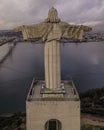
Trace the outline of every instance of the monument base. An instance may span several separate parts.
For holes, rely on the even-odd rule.
[[[64,84],[66,93],[65,94],[61,93],[45,93],[41,94],[40,91],[42,87],[42,83],[45,81],[33,81],[26,101],[26,106],[27,130],[35,130],[33,129],[40,130],[53,130],[51,129],[58,130],[70,130],[68,129],[75,130],[80,130],[80,102],[78,94],[74,85],[72,81],[62,81]]]

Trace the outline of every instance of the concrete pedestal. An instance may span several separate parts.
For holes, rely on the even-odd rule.
[[[80,130],[80,102],[78,94],[72,81],[63,81],[64,85],[65,85],[66,93],[61,97],[54,96],[48,97],[43,97],[40,93],[41,87],[41,83],[45,81],[41,81],[33,83],[32,83],[27,99],[26,104],[27,124],[27,130],[52,130],[53,127],[55,128],[53,130]],[[52,125],[53,122],[53,126]]]

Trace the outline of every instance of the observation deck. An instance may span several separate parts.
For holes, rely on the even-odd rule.
[[[78,101],[80,100],[76,89],[74,84],[72,80],[68,80],[70,81],[66,80],[62,81],[61,85],[61,89],[59,90],[54,91],[50,90],[45,91],[45,81],[43,80],[36,80],[34,78],[31,84],[29,92],[27,97],[27,101],[31,102],[36,101]]]

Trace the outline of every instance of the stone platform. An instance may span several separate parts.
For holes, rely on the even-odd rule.
[[[43,87],[45,83],[44,81],[33,80],[31,85],[30,90],[27,97],[26,104],[27,122],[27,130],[50,130],[49,126],[49,122],[53,122],[53,124],[56,120],[56,125],[59,121],[60,122],[60,126],[59,124],[54,130],[69,130],[69,128],[72,130],[80,130],[80,100],[78,94],[74,85],[72,81],[62,81],[62,85],[64,85],[64,91],[65,93],[45,93],[41,93],[41,90],[45,87]],[[47,125],[48,122],[48,127]],[[59,126],[59,129],[58,127]]]

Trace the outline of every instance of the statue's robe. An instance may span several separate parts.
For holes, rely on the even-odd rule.
[[[71,39],[77,39],[81,40],[83,36],[83,32],[92,30],[88,27],[87,26],[79,25],[71,25],[67,23],[63,22],[53,23],[47,22],[43,22],[41,23],[29,26],[27,24],[25,27],[25,25],[15,28],[14,30],[18,32],[19,31],[21,31],[25,40],[30,39],[43,39],[43,40],[45,43],[44,56],[45,60],[45,78],[46,88],[49,90],[56,90],[60,88],[61,81],[60,56],[60,39],[64,38]]]
[[[20,26],[16,28],[14,28],[14,31],[22,31],[23,37],[25,40],[28,39],[42,38],[44,42],[45,41],[50,41],[54,39],[56,40],[60,40],[62,38],[73,39],[77,39],[81,40],[83,37],[83,33],[91,30],[92,29],[86,26],[80,25],[71,25],[67,23],[63,22],[55,23],[52,24],[52,23],[43,22],[38,24],[32,25],[28,25],[30,26],[26,25]],[[49,37],[49,33],[53,30],[54,24],[56,28],[56,32],[57,31],[59,32],[57,33],[54,32],[54,35],[53,35]]]

